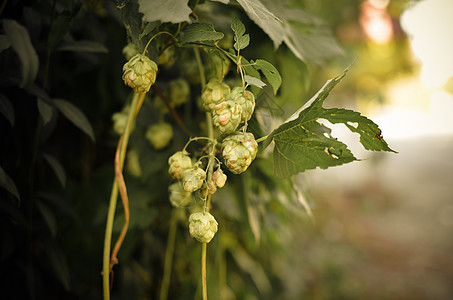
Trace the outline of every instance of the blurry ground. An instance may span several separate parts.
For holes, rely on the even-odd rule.
[[[330,289],[337,280],[341,290],[335,292],[340,298],[379,299],[453,299],[453,161],[450,156],[453,151],[453,135],[401,140],[388,140],[391,147],[397,150],[400,154],[385,154],[373,155],[366,160],[322,171],[318,170],[307,172],[303,179],[310,187],[312,200],[315,206],[316,223],[306,240],[302,241],[299,249],[306,249],[308,254],[314,256],[306,262],[313,270],[312,277],[313,282],[319,282],[315,277],[323,274],[318,267],[309,264],[317,259],[329,266],[338,267],[339,278],[321,281],[326,287],[313,287],[313,296],[318,299],[335,299],[326,290]],[[319,252],[324,248],[325,257],[319,257]]]

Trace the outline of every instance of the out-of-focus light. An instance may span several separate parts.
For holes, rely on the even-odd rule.
[[[445,84],[449,77],[453,76],[453,39],[450,37],[453,26],[453,20],[452,16],[453,10],[453,0],[426,0],[419,3],[404,12],[401,18],[401,23],[403,30],[409,35],[414,54],[419,58],[422,63],[422,77],[423,82],[427,87],[436,88],[440,87]]]
[[[392,21],[386,9],[388,2],[387,0],[369,0],[361,3],[360,23],[363,31],[368,38],[374,42],[379,44],[383,44],[388,42],[392,39],[393,35],[393,28]]]

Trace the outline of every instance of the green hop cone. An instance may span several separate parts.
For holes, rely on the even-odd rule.
[[[170,194],[169,199],[171,203],[174,207],[184,207],[188,205],[192,202],[192,193],[184,190],[182,185],[181,182],[177,182],[170,185],[169,190]]]
[[[215,185],[216,186],[220,188],[224,186],[226,182],[227,178],[227,177],[219,167],[214,173],[213,171],[212,179]]]
[[[152,144],[154,148],[158,150],[163,148],[167,146],[170,142],[173,137],[173,130],[171,125],[167,123],[163,122],[159,122],[161,123],[154,124],[148,127],[148,128],[146,132],[146,137],[151,144]]]
[[[123,134],[127,125],[128,117],[129,115],[130,105],[125,105],[127,106],[124,106],[121,112],[114,113],[112,116],[113,126],[114,131],[119,135]],[[134,122],[132,126],[135,126]],[[131,130],[133,129],[132,127]]]
[[[247,170],[248,167],[255,158],[258,150],[258,145],[252,133],[238,131],[226,137],[222,142],[223,153],[222,153],[225,163],[231,172],[235,174],[239,174]]]
[[[168,159],[169,169],[169,173],[171,177],[179,181],[182,177],[182,173],[186,170],[191,169],[193,165],[188,153],[185,151],[179,151],[174,154]]]
[[[208,111],[212,111],[216,105],[223,101],[226,96],[230,93],[230,87],[226,84],[215,79],[211,79],[207,84],[202,93],[201,97],[203,108]]]
[[[196,213],[192,213],[189,218],[189,232],[191,236],[201,243],[208,243],[211,241],[218,229],[218,223],[215,219],[210,213],[206,212],[198,212]]]
[[[188,83],[185,79],[181,78],[174,80],[169,83],[168,93],[170,102],[173,106],[178,106],[188,101],[190,94],[190,87]]]
[[[231,64],[229,59],[220,55],[221,54],[213,54],[215,55],[211,55],[209,60],[210,62],[207,67],[207,78],[213,78],[222,79],[226,76],[229,71],[230,65]]]
[[[129,173],[135,177],[141,177],[142,173],[142,171],[140,165],[140,161],[138,152],[134,149],[130,149],[127,154],[126,164],[126,168]]]
[[[241,122],[242,108],[236,102],[232,101],[224,101],[219,104],[215,106],[212,112],[213,123],[217,128],[221,134],[226,134],[233,133]]]
[[[173,65],[176,60],[175,52],[175,48],[174,47],[170,47],[170,48],[165,49],[161,54],[158,59],[158,62],[159,66],[163,66],[163,67],[168,69],[169,68]]]
[[[237,103],[241,108],[242,113],[241,116],[241,123],[243,122],[247,122],[251,117],[254,111],[255,105],[255,99],[254,94],[242,87],[235,87],[227,97],[226,100],[231,100]]]
[[[158,69],[156,64],[146,56],[141,54],[135,54],[123,67],[123,75],[122,77],[125,84],[133,89],[135,93],[140,93],[149,91],[150,87],[155,82],[157,70]]]
[[[202,169],[196,166],[193,168],[185,170],[182,174],[182,181],[184,190],[188,192],[193,192],[201,188],[205,179],[206,179],[206,172]]]

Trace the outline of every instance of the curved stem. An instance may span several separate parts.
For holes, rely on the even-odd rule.
[[[153,39],[158,36],[164,34],[166,34],[170,36],[176,41],[177,41],[177,39],[174,35],[169,32],[163,31],[157,33],[152,37],[151,37],[149,41],[147,43],[143,51],[142,55],[145,55],[147,51],[147,49]]]
[[[267,135],[265,136],[264,136],[255,140],[257,141],[255,142],[259,143],[265,141],[268,137],[268,135]]]
[[[111,272],[111,264],[110,255],[113,225],[119,188],[117,177],[116,175],[115,177],[112,188],[107,217],[105,235],[103,257],[103,271],[102,269],[103,284],[104,300],[110,300],[110,283],[109,276]],[[123,166],[128,142],[130,134],[136,114],[136,109],[143,100],[145,93],[139,94],[135,93],[133,99],[125,131],[117,147],[118,158],[117,158],[119,169],[122,170]]]

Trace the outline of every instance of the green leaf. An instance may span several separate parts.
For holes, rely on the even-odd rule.
[[[328,81],[315,96],[311,99],[289,119],[270,134],[264,143],[265,148],[273,139],[275,143],[274,154],[274,175],[281,177],[287,177],[300,172],[318,167],[323,169],[357,160],[345,144],[330,135],[331,129],[320,123],[318,119],[324,119],[332,123],[343,123],[352,131],[360,134],[360,143],[368,150],[396,152],[387,145],[381,135],[381,131],[375,123],[356,112],[344,109],[326,109],[321,106],[335,85],[346,75],[347,68],[342,74]]]
[[[141,39],[146,36],[151,32],[158,26],[162,23],[158,21],[153,21],[155,22],[150,22],[146,24],[145,28],[144,28],[142,33],[140,33],[139,38],[140,39]]]
[[[282,80],[281,76],[277,69],[270,63],[266,61],[261,59],[257,59],[255,62],[251,62],[255,69],[260,70],[264,75],[273,88],[274,94],[276,94],[276,93],[279,88],[281,84]]]
[[[47,154],[43,154],[44,159],[45,159],[54,172],[63,188],[65,187],[66,183],[66,175],[65,171],[63,167],[57,159],[53,156]]]
[[[38,199],[36,202],[35,200],[36,205],[50,231],[52,236],[55,237],[57,232],[57,222],[54,213],[50,210],[48,206]]]
[[[245,75],[244,78],[245,82],[251,85],[255,86],[259,88],[262,88],[267,85],[266,84],[258,78],[247,75]]]
[[[16,197],[19,201],[21,200],[20,195],[16,186],[14,182],[6,173],[0,165],[0,186],[7,190],[10,193]]]
[[[14,20],[4,19],[3,22],[4,29],[7,36],[13,48],[17,53],[21,62],[21,68],[22,78],[21,87],[25,87],[32,83],[35,79],[39,68],[39,59],[37,54],[31,42],[27,29],[15,21]]]
[[[68,32],[70,27],[71,17],[69,12],[65,11],[57,16],[52,24],[52,26],[50,29],[48,36],[48,47],[51,49],[55,48],[61,41],[64,35]]]
[[[193,12],[188,5],[188,0],[155,0],[151,1],[147,0],[139,0],[139,10],[143,15],[143,20],[150,22],[156,21],[176,23],[186,22],[190,22],[189,15]]]
[[[78,41],[77,41],[69,43],[65,43],[61,45],[58,49],[60,51],[67,51],[80,52],[101,53],[108,53],[108,49],[102,44],[97,42],[82,40]]]
[[[248,46],[250,41],[250,37],[249,34],[245,34],[246,30],[244,25],[238,18],[234,18],[231,25],[231,29],[233,30],[234,34],[234,40],[235,42],[233,46],[238,51]]]
[[[71,103],[67,101],[60,99],[54,99],[55,105],[60,112],[66,117],[76,126],[87,134],[91,139],[94,143],[95,139],[93,128],[90,123],[84,114],[84,113]]]
[[[44,125],[48,123],[51,119],[53,115],[54,108],[46,102],[39,98],[37,98],[37,104],[38,110],[41,116]]]
[[[14,125],[15,121],[15,117],[14,110],[13,106],[11,102],[7,97],[2,94],[0,94],[0,114],[1,112],[6,119],[7,119],[11,126],[12,128]]]
[[[222,39],[224,36],[224,34],[220,32],[217,32],[212,24],[204,23],[195,23],[188,25],[184,31],[184,35],[181,41],[182,43],[186,43],[200,41],[216,41]]]
[[[2,52],[4,50],[8,49],[11,45],[11,43],[6,35],[0,35],[0,52]]]

